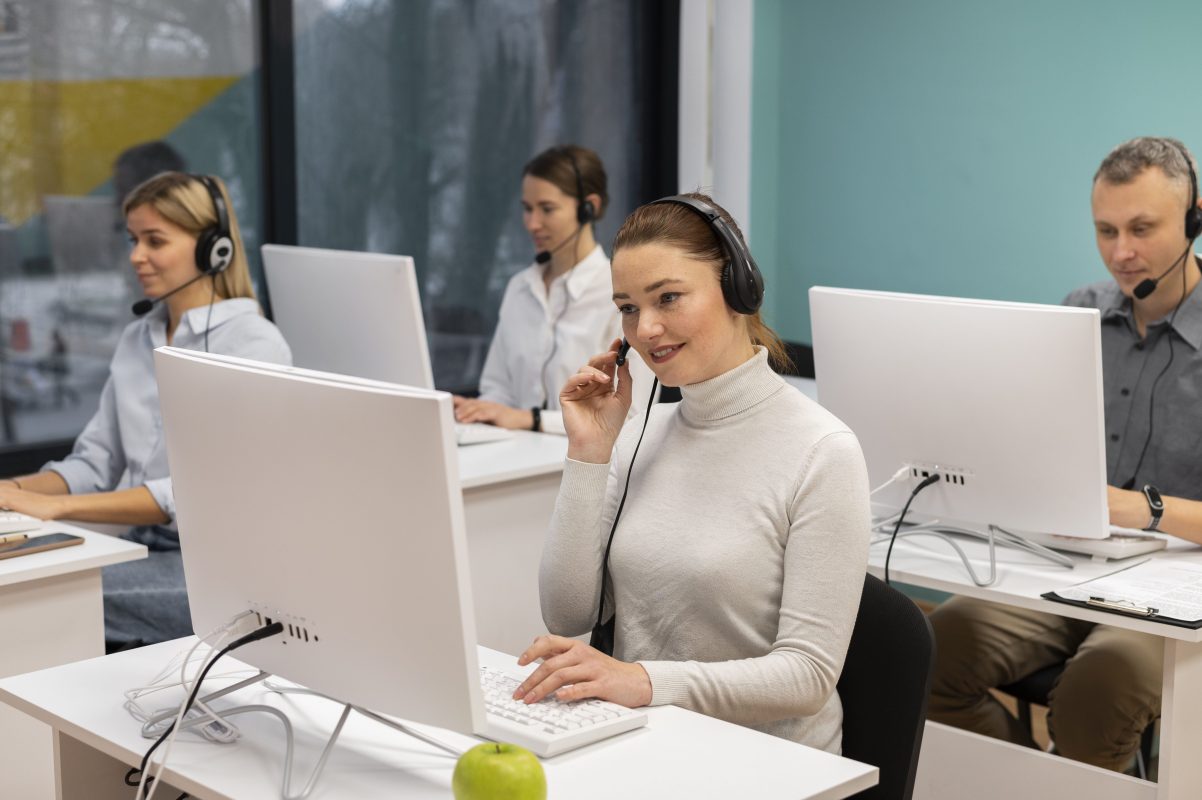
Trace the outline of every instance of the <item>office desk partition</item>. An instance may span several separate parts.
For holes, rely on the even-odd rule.
[[[478,639],[480,644],[506,652],[521,653],[537,635],[545,633],[538,596],[538,569],[544,540],[557,497],[568,443],[565,436],[516,431],[513,439],[459,447],[460,471]]]
[[[876,768],[675,707],[650,708],[647,727],[543,761],[551,797],[575,800],[633,798],[843,798],[876,784]],[[135,766],[150,743],[121,706],[122,691],[153,676],[171,656],[195,640],[184,639],[0,681],[0,699],[54,727],[60,800],[126,800],[132,791],[121,779],[130,765]],[[353,713],[311,798],[449,798],[453,756]],[[220,745],[181,737],[175,744],[159,796],[176,797],[173,787],[199,798],[251,800],[280,797],[284,739],[278,721],[260,713],[237,717],[243,736],[236,744]],[[295,793],[303,785],[341,710],[335,702],[311,696],[274,694],[255,685],[216,702],[222,707],[249,702],[271,703],[286,712],[297,729]],[[422,730],[458,750],[472,746],[478,740],[423,726]],[[480,663],[496,666],[512,664],[512,657],[481,648]],[[231,658],[213,671],[230,672],[238,663]],[[180,692],[162,696],[162,704],[179,703]]]
[[[1066,605],[1041,598],[1039,594],[1114,572],[1128,562],[1101,562],[1074,556],[1075,569],[1055,566],[1014,550],[998,548],[998,579],[992,587],[975,587],[948,544],[925,536],[897,541],[890,564],[890,579],[903,583],[1137,631],[1160,637],[1164,643],[1163,693],[1158,783],[1145,781],[928,721],[916,781],[915,800],[949,800],[970,795],[981,800],[1023,797],[1089,797],[1093,800],[1196,800],[1202,793],[1202,728],[1196,717],[1202,705],[1202,631],[1151,622],[1137,617]],[[1151,557],[1202,562],[1202,548],[1170,537],[1169,548]],[[980,574],[989,569],[985,544],[961,540]],[[870,554],[870,571],[882,576],[886,545],[874,545]]]
[[[145,546],[60,523],[47,523],[39,533],[64,532],[84,537],[83,544],[0,561],[0,676],[9,676],[104,654],[104,633],[101,581],[101,567],[146,557]],[[53,797],[51,731],[44,725],[6,706],[0,708],[0,773],[4,797],[37,799]]]

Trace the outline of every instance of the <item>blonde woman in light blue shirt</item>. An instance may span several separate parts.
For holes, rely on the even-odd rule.
[[[0,506],[48,520],[58,519],[132,526],[124,536],[147,545],[151,552],[149,560],[105,569],[106,637],[111,643],[147,642],[189,633],[171,489],[152,354],[156,347],[168,345],[284,364],[292,363],[290,351],[278,329],[263,316],[255,295],[240,234],[225,187],[219,178],[170,172],[153,177],[132,191],[123,205],[132,246],[130,261],[147,300],[134,307],[144,315],[127,325],[116,347],[97,411],[65,459],[47,464],[38,473],[0,480]],[[125,625],[112,613],[120,604],[118,594],[148,598],[152,609],[126,609],[135,622]],[[213,409],[214,414],[230,413],[233,409]]]

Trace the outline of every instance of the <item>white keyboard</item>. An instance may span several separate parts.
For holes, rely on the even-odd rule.
[[[41,520],[28,515],[12,511],[0,511],[0,534],[14,533],[38,530],[42,524]]]
[[[456,430],[457,445],[464,446],[499,441],[513,438],[513,432],[496,426],[482,423],[456,423]]]
[[[531,705],[511,698],[520,681],[502,672],[483,666],[479,668],[487,716],[487,729],[481,733],[488,738],[520,745],[543,757],[548,757],[643,726],[647,721],[647,713],[601,700],[562,702],[552,696]]]

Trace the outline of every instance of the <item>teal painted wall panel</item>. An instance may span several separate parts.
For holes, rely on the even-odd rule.
[[[806,289],[815,284],[1056,303],[1074,286],[1106,276],[1094,245],[1088,200],[1091,178],[1098,163],[1115,144],[1139,134],[1173,135],[1202,151],[1202,107],[1191,90],[1196,37],[1202,29],[1202,2],[1173,0],[1136,5],[1116,0],[1014,0],[1006,2],[843,0],[756,0],[755,25],[751,238],[771,289],[767,317],[787,339],[810,341]]]

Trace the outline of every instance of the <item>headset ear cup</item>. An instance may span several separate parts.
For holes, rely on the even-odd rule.
[[[748,315],[756,313],[762,303],[763,295],[762,280],[753,262],[745,263],[741,269],[729,261],[724,265],[721,275],[721,282],[724,298],[728,306],[738,313]]]
[[[212,245],[210,251],[210,269],[213,274],[218,274],[225,271],[232,262],[234,254],[234,245],[232,239],[227,236],[218,235]]]
[[[1188,239],[1194,240],[1202,236],[1202,209],[1195,206],[1187,211],[1185,217],[1185,234]]]
[[[577,213],[577,217],[579,224],[583,225],[588,224],[596,218],[596,211],[592,202],[588,200],[583,200],[578,204]]]
[[[212,272],[211,263],[211,255],[214,241],[217,237],[217,232],[213,229],[207,229],[200,234],[197,240],[195,255],[195,260],[198,270],[203,274],[208,274]]]
[[[198,238],[195,254],[196,265],[202,274],[214,275],[224,271],[232,263],[234,252],[233,240],[229,237],[221,235],[217,229],[209,229],[202,232]]]

